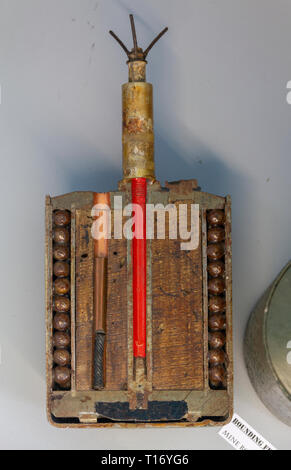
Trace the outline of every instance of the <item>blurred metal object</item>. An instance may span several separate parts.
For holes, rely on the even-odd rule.
[[[291,427],[291,309],[291,260],[281,272],[259,301],[250,317],[245,335],[244,350],[246,364],[250,379],[258,395],[269,410],[283,422]]]

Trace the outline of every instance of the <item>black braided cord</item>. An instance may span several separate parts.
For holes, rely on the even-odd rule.
[[[104,353],[105,337],[105,333],[97,331],[95,335],[94,354],[94,364],[93,385],[94,389],[104,389]]]

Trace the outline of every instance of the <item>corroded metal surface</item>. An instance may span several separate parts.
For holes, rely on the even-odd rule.
[[[126,54],[129,62],[141,61],[145,62],[146,58],[150,51],[163,35],[168,31],[168,27],[164,28],[154,39],[145,50],[138,46],[136,31],[135,25],[134,18],[132,14],[129,15],[130,19],[131,26],[133,41],[133,48],[130,52],[125,45],[121,40],[114,32],[110,30],[109,32],[119,44],[122,48]]]
[[[123,131],[122,135],[123,155],[123,169],[124,179],[142,177],[154,179],[155,175],[154,168],[154,143],[153,120],[153,93],[151,84],[143,82],[131,82],[123,85],[122,90],[123,116]]]
[[[146,80],[146,63],[145,61],[137,60],[139,61],[129,62],[128,65],[129,73],[129,77],[128,81],[131,82],[145,82]]]

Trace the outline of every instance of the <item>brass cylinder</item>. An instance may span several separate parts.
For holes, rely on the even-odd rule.
[[[127,83],[122,86],[123,116],[122,145],[123,143],[123,171],[124,179],[138,178],[142,177],[155,180],[154,157],[154,142],[153,119],[153,92],[152,85],[148,83],[135,81]]]

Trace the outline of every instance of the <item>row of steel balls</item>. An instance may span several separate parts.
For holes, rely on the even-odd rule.
[[[226,388],[226,367],[227,357],[225,352],[226,334],[225,336],[226,323],[225,310],[226,306],[225,295],[225,265],[224,261],[225,249],[224,243],[225,237],[225,214],[223,210],[210,210],[207,214],[207,223],[208,227],[207,234],[207,255],[208,261],[207,268],[209,277],[208,280],[208,306],[209,350],[208,354],[209,368],[209,383],[211,388]]]
[[[71,216],[69,211],[65,210],[56,210],[53,214],[53,257],[54,261],[53,266],[53,274],[54,278],[53,285],[53,326],[54,330],[53,339],[53,348],[54,346],[53,357],[54,364],[53,373],[53,383],[58,385],[61,389],[69,389],[71,385],[71,371],[70,366],[71,360],[70,347],[71,343],[70,330],[70,267],[69,263],[70,257],[70,228]]]

